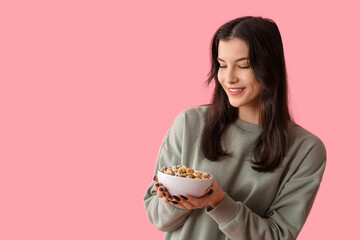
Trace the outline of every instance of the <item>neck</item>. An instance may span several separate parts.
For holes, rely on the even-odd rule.
[[[259,108],[254,108],[248,107],[242,106],[244,107],[239,107],[238,112],[238,118],[246,122],[252,123],[254,124],[258,124],[260,123],[259,118]]]

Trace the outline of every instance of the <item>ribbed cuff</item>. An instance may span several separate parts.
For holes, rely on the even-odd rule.
[[[240,208],[239,204],[238,204],[230,197],[226,194],[224,199],[214,208],[213,209],[209,208],[206,209],[206,213],[217,222],[219,226],[223,226],[225,225],[233,219],[237,214]]]

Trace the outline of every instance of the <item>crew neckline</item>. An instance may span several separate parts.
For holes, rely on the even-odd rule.
[[[236,122],[235,120],[235,125],[239,127],[244,130],[252,132],[257,132],[257,133],[261,132],[261,128],[262,129],[260,124],[256,124],[247,122],[242,120],[239,118],[237,118]]]

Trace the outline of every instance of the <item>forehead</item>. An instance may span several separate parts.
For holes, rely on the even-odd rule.
[[[249,51],[247,43],[243,40],[238,38],[233,38],[233,39],[225,41],[226,40],[221,40],[219,41],[218,52],[218,57],[227,61],[235,61],[235,59],[248,57],[248,51]]]

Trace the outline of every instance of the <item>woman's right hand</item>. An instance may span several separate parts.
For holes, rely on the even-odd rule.
[[[165,204],[166,203],[170,203],[170,204],[179,206],[180,208],[187,209],[180,201],[181,200],[179,196],[172,196],[162,184],[158,182],[157,175],[156,175],[153,180],[155,181],[153,188],[157,193],[157,197],[162,198]]]
[[[173,201],[173,199],[169,192],[167,190],[162,184],[158,182],[157,175],[154,178],[155,184],[154,182],[153,188],[157,193],[157,197],[162,198],[165,203],[169,203],[169,202]]]

